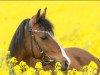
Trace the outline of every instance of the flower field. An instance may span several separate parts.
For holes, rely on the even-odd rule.
[[[41,67],[35,67],[36,68],[28,67],[27,65],[24,61],[20,62],[20,64],[15,66],[14,63],[11,62],[13,65],[13,67],[9,67],[7,66],[10,64],[6,63],[6,56],[9,52],[8,53],[8,48],[12,37],[17,28],[22,20],[26,18],[30,18],[34,15],[36,14],[37,10],[41,8],[42,10],[43,11],[45,7],[47,7],[47,11],[46,18],[50,20],[54,27],[54,29],[55,37],[62,47],[67,48],[72,47],[76,47],[81,48],[86,50],[92,54],[96,57],[100,59],[100,2],[98,1],[23,1],[0,1],[0,75],[9,75],[9,70],[10,70],[14,71],[15,75],[33,75],[37,74],[44,75],[51,75],[52,73],[52,71],[46,71],[46,72],[42,69],[42,66],[40,62],[37,63],[36,66],[39,64]],[[77,71],[76,69],[70,70],[68,71],[68,75],[95,75],[96,71],[98,68],[96,64],[92,61],[91,61],[89,65],[85,65],[82,70],[83,71]],[[53,73],[55,73],[57,75],[64,75],[62,71],[55,68],[55,70]],[[89,68],[89,67],[92,63],[93,68]],[[24,65],[24,68],[20,67]],[[17,61],[15,57],[16,63]],[[57,64],[61,65],[59,63],[59,62]],[[10,59],[9,59],[9,61],[12,60]],[[23,69],[25,70],[22,70]]]

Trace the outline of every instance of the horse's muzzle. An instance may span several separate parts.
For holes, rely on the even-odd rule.
[[[68,69],[68,62],[66,60],[63,66],[62,64],[61,70],[64,71]]]

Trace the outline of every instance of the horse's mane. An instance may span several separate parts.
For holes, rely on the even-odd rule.
[[[18,27],[12,39],[9,47],[11,57],[17,50],[19,49],[17,48],[21,48],[24,47],[24,28],[27,22],[28,21],[31,19],[25,19],[25,21],[24,19]],[[53,30],[53,26],[52,25],[47,19],[40,17],[38,21],[37,22],[40,26],[41,28],[41,26],[44,27],[45,31],[48,31],[53,33],[54,34]]]
[[[54,36],[53,28],[53,24],[52,26],[51,21],[50,23],[47,19],[40,17],[38,21],[36,22],[41,26],[39,27],[44,27],[45,31],[48,31],[53,33]]]

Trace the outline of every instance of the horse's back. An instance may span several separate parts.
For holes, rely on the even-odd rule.
[[[66,53],[70,59],[71,61],[71,65],[70,63],[69,69],[76,68],[77,69],[81,69],[82,66],[87,65],[91,62],[89,61],[95,61],[93,62],[97,63],[99,70],[100,72],[100,60],[95,57],[88,52],[82,49],[78,48],[66,48],[64,49]]]

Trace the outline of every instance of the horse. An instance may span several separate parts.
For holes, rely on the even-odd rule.
[[[53,68],[55,64],[58,60],[62,65],[61,69],[62,68],[64,71],[69,64],[70,64],[70,60],[63,49],[56,41],[54,37],[53,26],[46,18],[45,20],[46,10],[47,9],[46,7],[44,11],[41,15],[40,13],[41,9],[39,9],[37,13],[35,14],[37,15],[32,16],[32,18],[31,19],[27,19],[23,20],[19,26],[18,27],[12,39],[9,47],[10,53],[10,57],[16,57],[18,61],[17,65],[18,63],[19,65],[19,62],[23,60],[24,61],[30,66],[35,66],[35,62],[32,61],[35,60],[39,60],[39,61],[41,60],[43,65],[49,64],[53,66]]]
[[[53,26],[51,22],[45,18],[46,16],[46,12],[47,8],[46,7],[44,11],[41,15],[40,13],[41,9],[39,9],[37,13],[31,19],[27,19],[23,20],[17,29],[12,39],[9,47],[10,53],[10,57],[16,57],[18,61],[18,63],[23,60],[24,61],[30,66],[34,67],[36,63],[36,62],[41,61],[43,65],[43,68],[46,70],[50,69],[54,70],[54,66],[56,62],[60,62],[62,66],[61,68],[63,71],[67,71],[71,69],[75,68],[79,70],[82,66],[89,64],[90,61],[92,61],[96,62],[99,68],[98,71],[100,71],[100,61],[95,57],[88,52],[82,49],[73,47],[74,48],[62,48],[59,43],[58,43],[54,37]]]

